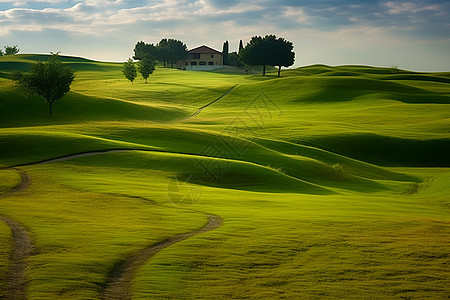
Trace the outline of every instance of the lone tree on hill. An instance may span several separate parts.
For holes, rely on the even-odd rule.
[[[279,77],[282,65],[286,67],[293,65],[295,54],[292,50],[293,46],[291,42],[287,41],[283,38],[278,38],[274,35],[267,35],[263,38],[259,36],[254,36],[246,46],[246,47],[241,50],[239,54],[244,64],[253,66],[262,65],[263,67],[263,76],[266,72],[266,66],[279,66],[278,75]]]
[[[20,49],[16,46],[18,45],[13,45],[15,46],[5,46],[4,48],[5,50],[4,55],[13,55],[18,54]]]
[[[229,63],[229,42],[227,41],[225,41],[223,45],[223,52],[222,50],[223,58],[223,65],[228,65]]]
[[[31,93],[41,97],[49,104],[49,115],[52,116],[52,107],[53,103],[59,100],[70,90],[70,86],[75,76],[73,70],[68,66],[63,65],[63,63],[58,60],[59,56],[58,53],[52,53],[52,55],[47,62],[37,62],[28,74],[22,74],[14,76],[14,78],[20,86]]]
[[[124,63],[123,68],[123,70],[122,71],[126,78],[133,84],[133,82],[137,76],[137,73],[135,65],[132,59],[130,58]]]
[[[152,74],[155,69],[154,61],[151,59],[147,57],[143,57],[138,64],[138,69],[145,81],[146,84],[147,82],[147,80],[150,74]]]

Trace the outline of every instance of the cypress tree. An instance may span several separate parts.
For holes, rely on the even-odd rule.
[[[225,41],[223,45],[223,63],[224,65],[228,65],[229,63],[228,54],[229,56],[229,45],[228,41]]]
[[[242,39],[241,41],[240,39],[239,45],[239,49],[238,53],[240,53],[243,48],[244,48],[243,45]]]

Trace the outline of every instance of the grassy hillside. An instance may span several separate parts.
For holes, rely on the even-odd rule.
[[[132,85],[121,75],[121,64],[94,61],[73,57],[61,57],[62,61],[74,68],[76,76],[69,93],[54,106],[54,117],[50,118],[42,98],[26,96],[9,78],[13,70],[28,71],[36,60],[47,60],[47,55],[0,56],[0,167],[16,166],[89,151],[120,149],[125,151],[19,167],[31,175],[31,185],[22,192],[7,194],[20,180],[19,172],[0,168],[0,215],[16,220],[29,230],[37,251],[28,259],[28,298],[83,299],[99,298],[116,266],[142,249],[182,233],[193,231],[206,223],[208,213],[223,218],[223,226],[190,238],[161,251],[139,269],[132,283],[133,299],[224,298],[445,298],[450,296],[448,265],[450,233],[449,161],[450,145],[450,73],[422,73],[363,66],[310,66],[282,72],[282,77],[209,72],[194,72],[157,68],[147,84],[140,78]],[[0,266],[6,265],[13,245],[8,226],[0,222]],[[217,99],[235,85],[231,92],[193,117],[189,118],[199,108]],[[7,294],[7,285],[0,285],[0,295]],[[8,269],[0,267],[0,279],[5,277]]]

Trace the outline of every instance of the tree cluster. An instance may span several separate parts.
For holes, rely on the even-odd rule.
[[[133,84],[133,83],[137,76],[137,71],[138,70],[141,75],[144,79],[146,84],[147,83],[148,77],[152,74],[155,69],[155,65],[153,60],[151,58],[145,57],[144,58],[140,60],[137,64],[137,69],[136,71],[136,65],[134,61],[130,58],[124,63],[122,73],[123,71],[124,76]]]
[[[152,44],[148,44],[141,41],[136,44],[134,50],[134,59],[141,60],[145,58],[150,59],[154,61],[158,61],[163,63],[165,68],[169,63],[173,69],[174,64],[179,60],[185,59],[187,56],[187,46],[182,41],[174,39],[168,39],[164,38],[156,45]]]
[[[258,36],[254,36],[244,48],[242,41],[240,39],[239,48],[239,52],[226,53],[227,58],[225,62],[225,50],[228,50],[228,42],[225,42],[224,47],[224,63],[232,66],[241,67],[242,64],[250,66],[263,66],[263,76],[266,72],[266,66],[274,66],[278,67],[278,75],[280,77],[281,67],[288,67],[294,64],[295,53],[293,51],[293,44],[283,38],[278,38],[274,35],[267,35],[264,37]]]
[[[172,68],[177,61],[186,58],[187,54],[187,47],[181,40],[163,38],[158,44],[148,44],[142,41],[138,42],[135,46],[133,59],[138,60],[137,67],[135,63],[131,58],[126,62],[124,64],[123,69],[123,73],[128,80],[133,83],[137,76],[137,70],[142,75],[146,84],[150,74],[152,74],[155,69],[155,65],[157,61],[163,63],[164,67],[168,66],[170,64]]]
[[[4,53],[0,48],[0,56],[7,55],[13,55],[18,54],[20,49],[16,46],[18,45],[13,45],[15,46],[4,46]]]

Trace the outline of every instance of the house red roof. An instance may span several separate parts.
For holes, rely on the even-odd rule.
[[[192,53],[209,54],[218,54],[222,55],[222,53],[214,49],[204,45],[203,45],[196,48],[189,50],[188,53]]]

